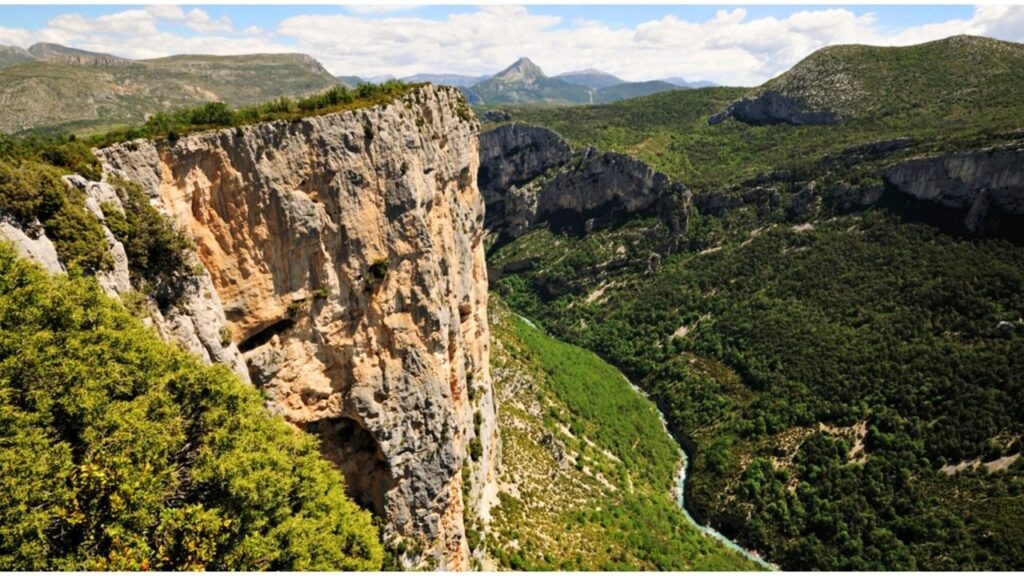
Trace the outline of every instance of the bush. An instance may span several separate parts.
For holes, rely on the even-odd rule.
[[[17,258],[10,247],[0,244],[0,438],[0,565],[15,570],[336,570],[379,569],[383,557],[370,516],[345,497],[342,477],[321,458],[315,440],[265,412],[259,392],[243,384],[223,366],[211,367],[161,340],[119,305],[105,297],[91,278],[50,277],[36,266]]]
[[[85,209],[84,193],[61,182],[61,172],[56,168],[31,160],[0,160],[0,212],[16,222],[31,235],[45,232],[53,242],[60,258],[68,268],[90,273],[110,269],[112,262],[102,228],[97,219]]]
[[[109,182],[116,188],[123,207],[123,213],[112,206],[103,207],[106,222],[116,239],[124,245],[135,284],[151,294],[163,295],[164,305],[174,303],[182,290],[182,283],[191,275],[186,256],[192,245],[185,236],[169,219],[154,208],[143,190],[137,184],[113,176]]]

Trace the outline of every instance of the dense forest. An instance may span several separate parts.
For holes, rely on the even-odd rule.
[[[734,120],[710,126],[708,118],[748,91],[724,88],[672,92],[608,105],[559,109],[534,107],[508,108],[513,119],[550,127],[577,144],[624,151],[679,179],[695,194],[688,229],[677,250],[666,250],[669,232],[660,220],[637,216],[583,235],[541,226],[520,237],[491,245],[492,284],[513,308],[543,323],[554,335],[594,351],[626,373],[656,400],[694,455],[687,497],[693,513],[787,569],[1019,569],[1024,566],[1024,535],[1017,518],[1024,504],[1024,464],[1020,459],[1024,417],[1024,254],[1018,241],[967,235],[942,223],[920,204],[902,202],[887,194],[879,171],[896,161],[945,151],[1016,145],[1024,107],[1001,90],[1020,85],[1022,46],[966,36],[905,49],[854,48],[817,52],[773,83],[810,90],[829,78],[822,70],[843,69],[861,86],[838,125],[750,125]],[[847,191],[881,193],[879,202],[857,205],[836,199]],[[965,61],[986,69],[973,77]],[[886,86],[907,88],[894,99]]]
[[[1014,568],[1024,561],[1021,535],[1010,518],[1024,498],[1024,471],[1018,460],[1024,410],[1021,375],[1024,371],[1024,255],[1017,246],[1001,240],[964,240],[874,209],[862,215],[800,227],[778,223],[752,230],[749,239],[719,249],[678,254],[651,274],[637,255],[660,223],[638,221],[580,239],[538,230],[498,252],[495,265],[534,255],[530,271],[499,279],[498,290],[516,307],[542,320],[558,335],[595,351],[640,381],[665,410],[676,429],[696,444],[690,498],[696,512],[789,569],[884,569]],[[634,265],[596,281],[587,275],[618,246],[629,246]],[[966,461],[997,462],[1005,456],[1010,470],[988,474],[986,467],[946,476],[939,469]]]

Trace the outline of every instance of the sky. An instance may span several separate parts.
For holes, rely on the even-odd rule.
[[[594,67],[632,81],[674,77],[750,87],[774,77],[817,49],[834,44],[908,45],[960,34],[974,34],[1024,42],[1024,6],[1003,5],[883,6],[857,5],[788,6],[700,5],[696,6],[532,5],[438,6],[380,5],[199,6],[162,4],[153,6],[99,5],[20,6],[0,5],[0,44],[26,47],[40,40],[137,59],[184,53],[235,54],[262,52],[303,52],[315,57],[336,75],[401,77],[423,72],[480,75],[495,73],[525,55],[550,75]]]

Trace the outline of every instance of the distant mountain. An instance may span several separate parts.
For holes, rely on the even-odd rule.
[[[40,61],[65,64],[78,65],[105,66],[124,66],[133,64],[131,60],[107,54],[87,51],[50,43],[38,43],[31,46],[27,51],[36,59]]]
[[[591,68],[583,70],[564,73],[553,77],[569,83],[588,87],[594,89],[606,88],[625,83],[621,79],[611,74]]]
[[[359,76],[345,75],[335,77],[339,83],[348,87],[353,88],[360,84],[368,82]]]
[[[493,77],[473,85],[470,91],[485,104],[523,104],[540,103],[563,104],[589,104],[609,102],[652,94],[659,92],[678,89],[675,85],[660,81],[638,82],[625,82],[615,76],[593,69],[563,74],[556,77],[547,77],[539,67],[527,58],[520,58],[517,62]]]
[[[483,99],[470,87],[458,87],[459,91],[463,94],[467,101],[471,105],[477,105],[484,104]]]
[[[17,64],[36,59],[33,55],[20,47],[0,45],[0,68]]]
[[[438,85],[445,85],[463,88],[468,88],[480,82],[490,78],[490,76],[472,76],[456,74],[443,74],[422,73],[402,78],[403,81],[414,83],[429,82]]]
[[[701,80],[692,82],[680,77],[671,77],[660,80],[664,82],[675,85],[675,86],[685,88],[696,88],[715,87],[720,85],[713,82]]]
[[[0,74],[0,102],[4,103],[0,121],[0,131],[11,133],[37,128],[72,130],[96,130],[144,120],[147,114],[219,100],[233,106],[250,105],[283,96],[296,97],[324,90],[337,84],[337,80],[315,59],[305,54],[260,54],[233,56],[184,55],[138,61],[51,44],[36,44],[26,52],[32,57],[27,60],[21,52],[4,50],[2,54],[14,53],[21,61],[6,66]]]
[[[590,88],[547,77],[539,67],[527,58],[521,58],[513,64],[493,77],[473,85],[472,89],[486,104],[507,103],[535,103],[540,102],[563,103],[589,103],[593,101]]]
[[[662,81],[649,81],[643,82],[623,83],[596,90],[594,96],[594,103],[603,103],[639,97],[662,92],[681,89],[680,87],[673,84]]]

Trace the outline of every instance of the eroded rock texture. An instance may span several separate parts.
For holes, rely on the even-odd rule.
[[[783,123],[795,125],[828,125],[837,123],[840,119],[835,113],[827,111],[819,111],[807,110],[805,105],[800,101],[773,90],[769,90],[754,97],[743,98],[734,102],[725,110],[714,115],[709,118],[709,124],[716,125],[721,123],[730,118],[752,125],[779,124]]]
[[[493,480],[497,435],[488,361],[487,282],[482,240],[484,203],[476,184],[478,164],[478,126],[457,90],[426,85],[387,105],[287,122],[282,121],[191,135],[172,144],[135,141],[99,151],[106,168],[142,185],[158,205],[190,233],[224,309],[232,339],[243,351],[253,382],[268,392],[270,408],[295,424],[322,436],[325,454],[345,473],[350,493],[384,518],[389,538],[413,539],[424,545],[425,552],[404,558],[411,567],[423,561],[452,570],[470,566],[463,514],[480,514],[479,494]]]
[[[479,181],[487,203],[488,228],[514,237],[520,235],[537,223],[547,221],[583,232],[613,223],[621,215],[648,211],[659,214],[668,224],[674,238],[686,231],[690,194],[686,187],[633,157],[613,152],[603,152],[591,147],[575,151],[557,134],[544,128],[509,124],[481,134],[481,165]]]
[[[1021,237],[1020,224],[1024,223],[1024,149],[1012,147],[971,152],[961,152],[936,157],[915,159],[893,165],[885,170],[883,176],[887,187],[916,199],[961,212],[964,227],[974,234],[992,233]]]

